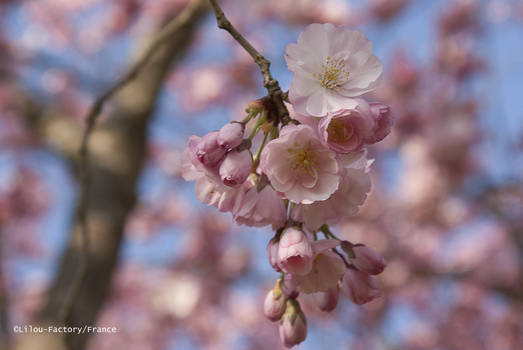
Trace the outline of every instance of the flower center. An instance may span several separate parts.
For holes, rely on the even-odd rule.
[[[332,119],[327,128],[328,140],[336,143],[345,142],[349,140],[353,133],[353,129],[351,125],[345,123],[341,120],[337,119]]]
[[[303,147],[289,148],[288,151],[291,155],[291,169],[298,175],[305,173],[309,174],[310,176],[314,176],[314,166],[316,163],[316,155],[310,150],[308,146]]]
[[[322,64],[323,72],[319,74],[313,73],[312,76],[319,81],[320,85],[325,88],[330,89],[338,90],[348,79],[349,73],[346,69],[343,58],[333,59],[328,55],[325,64]]]

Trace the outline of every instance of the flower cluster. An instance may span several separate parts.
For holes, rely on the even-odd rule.
[[[231,212],[236,223],[251,226],[271,226],[277,232],[268,244],[269,262],[282,275],[265,299],[265,314],[271,320],[280,322],[280,336],[285,346],[290,347],[303,341],[306,335],[306,320],[297,299],[300,293],[313,294],[321,311],[330,311],[335,308],[340,290],[356,304],[366,303],[380,295],[379,285],[372,276],[381,273],[385,267],[385,261],[371,248],[337,239],[328,227],[354,214],[364,202],[371,187],[369,168],[372,162],[367,159],[365,146],[382,140],[391,131],[392,121],[390,108],[384,104],[366,101],[361,95],[375,88],[382,71],[381,63],[372,53],[371,44],[361,32],[326,24],[311,24],[300,34],[297,44],[288,45],[285,57],[289,68],[295,75],[288,94],[288,105],[291,122],[284,125],[275,114],[269,98],[264,98],[249,104],[245,120],[230,123],[202,137],[191,136],[182,161],[182,174],[185,179],[196,181],[196,197],[202,202],[216,207],[223,212]],[[258,133],[264,134],[254,155],[250,150]],[[252,131],[246,138],[243,133],[250,127]],[[317,239],[320,233],[326,239]]]

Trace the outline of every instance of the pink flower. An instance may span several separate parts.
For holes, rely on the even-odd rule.
[[[232,149],[225,157],[220,166],[219,171],[220,177],[222,181],[225,185],[233,187],[238,186],[245,182],[250,173],[252,169],[253,161],[251,152],[248,150],[244,150],[240,152]]]
[[[315,231],[324,224],[334,225],[343,219],[352,216],[358,212],[358,207],[363,204],[371,187],[370,178],[365,168],[359,168],[359,161],[352,164],[355,168],[350,167],[343,170],[340,184],[338,190],[333,194],[327,200],[315,202],[311,204],[304,204],[296,205],[292,213],[292,219],[303,222],[308,229]]]
[[[338,153],[347,153],[360,150],[366,140],[373,136],[377,123],[373,116],[367,103],[360,99],[356,109],[343,109],[329,113],[321,119],[318,125],[318,129],[320,137],[323,143],[332,150]]]
[[[243,187],[246,192],[241,201],[235,208],[233,217],[236,222],[241,225],[254,226],[259,227],[268,225],[272,225],[273,229],[277,229],[283,227],[287,219],[286,209],[283,201],[278,194],[274,191],[270,185],[265,186],[260,192],[255,183],[248,180]]]
[[[278,265],[282,271],[296,275],[304,275],[309,273],[312,267],[313,257],[313,250],[310,242],[304,232],[295,227],[291,227],[284,230],[279,242],[278,257]]]
[[[307,325],[305,316],[301,310],[297,300],[293,299],[287,300],[286,310],[281,319],[279,329],[280,339],[285,347],[290,348],[300,343],[305,340],[307,333]]]
[[[338,164],[334,153],[322,145],[315,132],[311,127],[303,125],[289,125],[282,128],[279,138],[273,140],[266,145],[261,155],[260,168],[267,176],[275,190],[283,193],[291,202],[308,204],[327,199],[339,186]]]
[[[331,288],[324,292],[318,292],[312,294],[314,302],[319,309],[325,312],[329,312],[334,310],[337,305],[339,297],[339,287],[336,285],[335,287]]]
[[[195,144],[190,142],[189,147],[190,145],[191,151],[195,153],[197,160],[207,167],[215,167],[219,165],[225,155],[226,150],[219,146],[218,141],[218,132],[214,131],[207,134],[202,137],[199,142]],[[194,138],[191,140],[195,140]]]
[[[341,280],[340,285],[341,291],[345,293],[350,300],[359,305],[364,304],[373,300],[381,295],[380,288],[375,278],[364,272],[353,269],[347,269]]]
[[[232,122],[225,125],[219,130],[218,139],[218,144],[222,147],[227,149],[231,149],[236,147],[240,145],[243,141],[244,129],[244,125],[240,123],[236,122]]]
[[[274,321],[278,321],[285,312],[287,298],[285,296],[280,286],[282,280],[278,280],[274,288],[269,291],[266,296],[264,302],[264,314],[269,320]]]
[[[233,188],[216,183],[208,180],[210,179],[206,176],[202,176],[196,180],[196,185],[195,190],[197,199],[201,202],[205,204],[214,206],[222,212],[230,212],[235,213],[235,208],[238,208],[242,201],[244,196],[244,190],[241,188]]]
[[[341,258],[330,250],[341,243],[337,240],[330,239],[328,240],[321,240],[312,242],[314,257],[309,272],[305,274],[293,274],[293,281],[298,287],[299,291],[307,294],[326,291],[337,286],[338,282],[346,269],[345,265]]]
[[[393,123],[393,119],[390,107],[384,104],[380,103],[370,103],[370,107],[371,113],[376,123],[376,127],[371,137],[367,138],[366,143],[374,143],[378,142],[382,140],[390,133]]]
[[[223,185],[219,176],[218,169],[219,163],[213,166],[203,164],[198,157],[197,153],[198,151],[198,146],[201,142],[202,138],[192,134],[189,138],[188,147],[185,149],[180,161],[180,168],[182,177],[187,181],[191,181],[196,180],[204,176],[210,181],[217,185]]]
[[[372,275],[376,275],[381,273],[385,269],[386,265],[385,259],[373,249],[364,245],[356,245],[351,247],[355,255],[355,258],[351,259],[352,263],[361,271],[365,272]]]
[[[289,69],[294,72],[294,78],[289,91],[289,99],[298,113],[314,116],[324,116],[328,113],[343,109],[351,109],[356,107],[357,103],[353,98],[375,89],[379,78],[382,72],[382,66],[378,58],[372,54],[372,45],[361,31],[355,31],[342,27],[336,27],[331,24],[311,24],[300,34],[297,44],[291,44],[287,46],[285,58]]]

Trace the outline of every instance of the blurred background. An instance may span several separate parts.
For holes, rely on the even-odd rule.
[[[518,0],[264,0],[222,0],[225,13],[238,28],[272,63],[272,73],[286,91],[292,79],[283,57],[287,43],[295,42],[300,31],[311,22],[329,22],[364,30],[384,66],[383,84],[367,98],[391,104],[396,120],[392,133],[382,142],[371,148],[373,191],[359,214],[333,229],[339,236],[372,246],[385,256],[389,266],[379,277],[384,297],[359,308],[344,298],[333,314],[322,313],[304,298],[310,333],[300,349],[405,350],[512,350],[523,349],[523,57],[523,2]],[[188,136],[215,130],[228,121],[243,118],[247,102],[266,95],[255,64],[225,32],[218,29],[203,0],[195,0],[186,14],[184,24],[136,78],[114,97],[105,108],[90,141],[92,183],[88,213],[92,248],[86,282],[72,308],[72,324],[117,327],[119,333],[72,337],[73,349],[281,349],[276,325],[263,318],[262,300],[278,275],[268,265],[265,248],[272,231],[235,226],[230,216],[196,202],[193,185],[180,179],[178,161]],[[80,187],[77,177],[79,143],[87,112],[93,100],[121,76],[159,29],[187,5],[188,0],[1,0],[0,5],[0,325],[3,344],[33,341],[32,349],[56,349],[50,336],[12,333],[15,325],[54,323],[78,261],[77,205]]]

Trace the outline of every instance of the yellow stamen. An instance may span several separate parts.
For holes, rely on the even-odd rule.
[[[312,74],[313,78],[317,79],[322,87],[324,87],[328,89],[339,90],[343,84],[347,81],[350,73],[346,70],[345,63],[343,59],[333,59],[329,56],[327,56],[325,64],[322,65],[323,72],[319,74],[315,73]]]
[[[308,146],[302,147],[304,146],[298,147],[293,148],[289,148],[287,152],[291,154],[291,168],[296,175],[302,175],[304,172],[311,176],[314,176],[314,166],[316,163],[316,155],[310,150]]]
[[[350,139],[353,133],[353,129],[350,124],[346,124],[342,121],[338,119],[333,119],[329,124],[328,128],[327,126],[328,140],[336,143],[341,142],[345,142]]]

